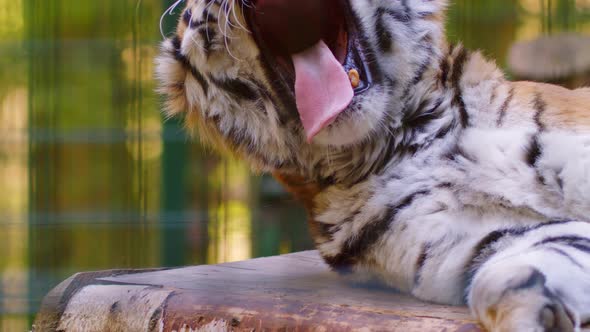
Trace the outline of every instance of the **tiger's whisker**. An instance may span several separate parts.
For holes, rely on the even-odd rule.
[[[178,0],[175,2],[161,15],[159,23],[160,32],[163,38],[167,38],[166,37],[163,30],[163,22],[166,15],[173,15],[174,13],[175,8],[184,0]]]
[[[236,21],[237,25],[247,33],[251,33],[249,29],[244,25],[241,22],[241,20],[236,13],[235,7],[233,11],[233,16]],[[243,18],[244,13],[243,6],[242,9],[241,14]]]

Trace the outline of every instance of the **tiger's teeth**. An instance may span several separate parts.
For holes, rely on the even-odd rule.
[[[353,69],[349,70],[348,74],[351,84],[351,85],[355,90],[360,84],[360,77],[359,73],[356,69]]]

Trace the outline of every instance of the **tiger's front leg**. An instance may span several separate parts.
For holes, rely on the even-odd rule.
[[[525,229],[491,233],[489,243],[485,243],[479,256],[474,259],[473,276],[468,295],[468,302],[473,313],[487,329],[494,332],[531,331],[578,331],[581,324],[590,321],[590,224],[579,222],[551,224],[530,230]]]
[[[334,269],[362,276],[369,272],[401,291],[410,293],[421,300],[445,304],[468,304],[474,316],[491,332],[573,331],[590,322],[590,222],[566,221],[545,222],[528,219],[512,214],[478,214],[466,209],[440,210],[440,206],[452,206],[453,201],[441,192],[400,186],[394,188],[400,197],[392,202],[391,197],[375,195],[367,203],[355,205],[345,199],[331,202],[331,210],[313,219],[319,224],[318,248],[326,260]]]
[[[491,332],[576,331],[582,324],[590,323],[590,222],[561,221],[506,227],[517,222],[504,223],[501,218],[481,219],[465,213],[428,213],[416,218],[418,206],[422,211],[436,200],[425,194],[414,194],[412,200],[406,200],[390,209],[394,214],[383,213],[379,218],[360,212],[344,223],[323,229],[333,230],[331,240],[318,246],[327,262],[337,269],[349,266],[345,271],[361,273],[371,271],[393,287],[427,301],[446,304],[468,304],[474,316]],[[325,220],[333,220],[334,215],[328,214]]]

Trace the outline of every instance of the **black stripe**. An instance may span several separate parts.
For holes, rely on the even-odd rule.
[[[553,221],[543,223],[528,227],[527,230],[532,231],[532,230],[536,230],[543,227],[551,226],[562,225],[570,223],[578,222],[580,221],[572,220],[551,220]]]
[[[342,225],[343,225],[354,222],[355,218],[361,213],[360,209],[351,213],[351,215],[335,226],[331,228],[330,239],[333,239],[333,236],[342,229]]]
[[[541,93],[537,92],[535,95],[534,101],[533,102],[533,106],[536,111],[534,118],[534,120],[540,132],[544,131],[546,129],[541,119],[544,112],[546,111],[547,105],[543,99]]]
[[[212,83],[218,87],[233,95],[236,99],[244,99],[250,101],[254,101],[260,98],[259,93],[247,83],[238,79],[227,79],[223,80],[212,78]]]
[[[414,277],[414,287],[416,287],[420,283],[422,271],[428,258],[429,251],[431,250],[431,243],[427,243],[423,245],[420,253],[415,264],[415,272],[416,270]]]
[[[495,247],[498,242],[507,237],[521,235],[527,232],[527,228],[520,228],[518,229],[505,229],[493,231],[484,237],[474,248],[470,259],[468,260],[464,270],[463,285],[466,290],[471,284],[479,268],[485,264],[497,251]],[[466,294],[463,302],[467,302]]]
[[[554,247],[549,247],[544,250],[548,250],[553,252],[565,258],[570,261],[570,262],[576,266],[581,269],[584,269],[584,266],[581,264],[574,258],[566,252],[564,250]]]
[[[546,184],[545,179],[536,167],[538,161],[541,157],[542,153],[542,147],[539,140],[540,134],[545,130],[545,126],[542,121],[541,118],[546,109],[547,106],[540,93],[536,92],[533,102],[533,106],[535,110],[534,120],[537,127],[538,132],[531,138],[531,142],[527,150],[526,159],[527,164],[531,167],[535,169],[537,173],[537,177],[540,183]]]
[[[212,29],[207,25],[202,27],[197,30],[203,42],[203,49],[206,56],[209,57],[213,44],[214,41],[217,35],[217,34],[216,30]]]
[[[454,62],[450,79],[451,81],[451,85],[454,89],[455,93],[453,101],[453,105],[459,107],[460,118],[461,124],[463,128],[467,127],[469,123],[469,116],[466,110],[466,106],[462,97],[462,90],[460,85],[460,81],[463,75],[464,69],[465,64],[468,58],[468,54],[466,49],[459,45],[461,48]]]
[[[496,230],[491,232],[482,239],[474,248],[472,252],[471,259],[467,260],[467,263],[464,269],[464,284],[466,289],[470,285],[477,271],[497,252],[497,248],[493,248],[504,238],[521,236],[531,231],[546,227],[568,224],[568,223],[577,222],[573,220],[554,220],[554,221],[543,223],[528,227],[524,227],[507,229]]]
[[[222,5],[222,9],[225,14],[225,15],[229,17],[228,13],[232,12],[231,11],[231,7],[233,4],[233,2],[227,1],[223,1],[221,7]],[[231,31],[232,28],[232,24],[228,24],[228,25]]]
[[[529,146],[526,151],[526,161],[529,166],[534,167],[536,166],[536,164],[540,157],[542,153],[538,135],[534,135],[531,139]]]
[[[385,14],[397,21],[407,25],[408,24],[412,21],[412,17],[411,12],[410,12],[408,7],[405,7],[403,12],[395,11],[388,8],[385,8],[381,7],[377,9],[377,11],[380,15],[384,15]]]
[[[355,185],[365,181],[370,176],[374,174],[380,174],[387,169],[387,166],[400,151],[398,145],[393,142],[391,136],[388,136],[383,144],[382,154],[381,152],[378,156],[378,159],[373,161],[371,167],[364,172],[353,181],[352,185]]]
[[[219,132],[232,149],[241,153],[245,156],[249,157],[271,167],[271,168],[279,170],[294,162],[291,160],[282,161],[268,159],[259,149],[259,145],[255,144],[255,141],[248,131],[243,128],[237,128],[232,126],[224,131],[219,130]],[[220,128],[220,120],[218,116],[214,116],[206,119],[212,122],[212,125],[216,128]]]
[[[398,213],[412,204],[417,197],[429,194],[429,191],[418,191],[408,196],[401,202],[397,205],[388,207],[383,216],[374,221],[364,225],[360,231],[346,241],[338,254],[332,257],[324,257],[327,263],[334,269],[343,273],[350,272],[353,265],[360,261],[364,256],[373,246],[387,231]],[[354,223],[354,220],[349,221]]]
[[[536,268],[534,268],[530,276],[525,280],[512,287],[506,289],[504,292],[517,290],[521,290],[530,289],[538,286],[545,287],[546,280],[546,276]]]
[[[512,100],[513,100],[515,91],[513,87],[512,87],[509,92],[508,97],[507,97],[499,110],[499,116],[497,122],[497,126],[499,127],[503,125],[503,122],[505,118],[507,110]]]
[[[205,78],[190,62],[186,56],[181,53],[181,42],[179,37],[175,36],[172,40],[172,43],[174,48],[173,55],[178,62],[182,64],[185,69],[191,72],[191,74],[197,81],[201,86],[204,93],[206,95],[208,94],[209,86],[208,82]]]
[[[458,46],[461,48],[458,54],[453,63],[453,70],[451,76],[451,80],[452,86],[456,87],[459,86],[459,82],[463,75],[464,67],[468,57],[468,53],[466,49],[462,46]]]
[[[417,109],[412,112],[405,112],[402,122],[403,126],[407,128],[411,128],[419,130],[422,129],[431,122],[440,118],[443,114],[440,108],[444,100],[442,97],[435,101],[435,105],[427,110],[425,110],[431,100],[426,99],[421,102]]]
[[[428,55],[427,59],[423,61],[420,65],[413,78],[410,85],[413,86],[417,84],[421,81],[422,81],[427,70],[430,69],[431,63],[431,58],[433,54],[431,48],[429,48],[427,53]]]
[[[450,60],[448,56],[442,58],[440,66],[440,81],[443,86],[447,86],[448,77],[450,69]],[[452,46],[450,46],[450,49],[452,53]]]
[[[452,121],[452,122],[445,126],[439,129],[435,136],[435,139],[439,139],[443,138],[450,132],[454,129],[455,129],[457,125],[456,121]]]
[[[421,148],[421,145],[417,144],[403,144],[405,145],[401,145],[398,149],[399,154],[402,155],[407,156],[411,156],[415,155],[417,151]]]
[[[218,21],[215,17],[208,15],[210,16],[205,15],[202,20],[190,21],[190,23],[189,27],[192,29],[196,29],[209,24],[209,23],[213,24],[217,24],[219,22]]]
[[[552,243],[556,243],[569,246],[579,250],[590,254],[590,238],[587,238],[576,235],[570,235],[566,236],[551,237],[536,243],[535,246],[537,246]]]
[[[421,46],[420,49],[424,49],[426,52],[426,58],[420,62],[418,68],[415,72],[413,78],[405,88],[401,98],[403,100],[407,100],[409,94],[412,88],[423,80],[425,74],[431,67],[432,58],[434,54],[434,51],[431,45],[431,41],[426,43],[427,46]],[[423,40],[429,41],[432,39],[430,35],[428,35],[423,38]]]
[[[417,18],[422,19],[428,19],[434,16],[436,16],[437,13],[436,12],[422,11],[417,13],[416,14]]]
[[[562,225],[569,223],[577,222],[573,220],[553,220],[555,221],[547,222],[543,223],[529,227],[523,227],[519,228],[507,229],[496,230],[490,233],[485,237],[475,246],[474,251],[473,260],[486,257],[477,257],[483,254],[481,253],[490,248],[501,239],[507,236],[519,236],[538,229],[544,227]]]
[[[222,120],[220,116],[217,115],[207,118],[214,123],[214,127],[219,128],[219,131],[223,138],[236,150],[240,148],[245,150],[249,154],[254,156],[257,152],[253,143],[253,139],[245,128],[239,128],[232,125],[227,129],[227,125],[222,124],[221,121]]]
[[[267,50],[263,50],[257,59],[262,64],[262,68],[264,72],[264,76],[266,77],[268,82],[274,82],[273,88],[281,104],[280,108],[274,98],[271,98],[272,102],[277,113],[281,124],[287,124],[289,120],[296,119],[298,120],[297,114],[298,114],[296,105],[292,94],[292,90],[283,78],[279,75],[278,71],[273,70],[272,63],[266,58],[265,54],[272,54]],[[265,91],[266,89],[260,90]]]
[[[382,53],[387,53],[391,52],[392,48],[393,41],[393,37],[387,29],[383,16],[384,15],[383,8],[377,10],[375,17],[375,25],[374,27],[377,38],[377,45],[379,49]]]
[[[183,14],[182,18],[185,24],[189,25],[190,27],[192,15],[192,12],[190,8],[187,8]]]
[[[496,83],[492,89],[492,92],[490,98],[490,104],[493,104],[495,101],[497,97],[498,91],[501,85],[500,83]]]
[[[268,89],[264,86],[262,82],[259,81],[253,77],[249,77],[249,82],[254,85],[257,92],[263,97],[265,101],[269,101],[272,105],[273,109],[277,112],[279,124],[282,126],[286,125],[286,120],[281,113],[279,107]],[[259,109],[265,114],[267,114],[267,111],[263,102],[261,102]]]
[[[318,222],[314,220],[313,223],[317,226],[321,236],[323,237],[331,240],[335,231],[335,228],[337,228],[337,225],[330,224],[319,222]]]
[[[363,62],[368,68],[375,85],[379,83],[384,84],[385,79],[384,78],[383,72],[380,67],[377,60],[377,54],[374,49],[372,43],[372,39],[368,36],[363,23],[358,15],[353,11],[349,11],[349,18],[354,26],[359,27],[357,40],[360,45],[361,52],[359,52]],[[392,88],[397,83],[393,80],[388,80]],[[370,33],[371,37],[374,33]]]
[[[179,36],[177,35],[171,40],[174,49],[175,55],[184,58],[184,55],[181,54],[181,41]]]
[[[493,231],[484,237],[474,248],[471,262],[472,261],[477,260],[480,264],[486,261],[489,257],[495,253],[495,250],[493,250],[493,246],[497,244],[500,240],[508,236],[517,236],[525,234],[528,230],[525,228],[518,228],[514,229],[505,229]]]

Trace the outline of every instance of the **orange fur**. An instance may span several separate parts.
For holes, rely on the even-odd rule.
[[[514,82],[513,85],[515,89],[515,99],[519,100],[523,103],[531,103],[537,93],[548,106],[542,116],[541,121],[549,128],[569,130],[575,129],[586,130],[590,127],[590,89],[585,89],[571,90],[555,85],[541,83],[527,82]],[[522,110],[535,111],[531,108],[521,108]]]
[[[323,238],[321,227],[320,229],[321,224],[315,221],[313,212],[316,208],[316,197],[323,189],[316,183],[308,181],[304,177],[277,172],[274,172],[273,175],[276,180],[304,206],[308,214],[308,225],[313,239],[318,240]]]

